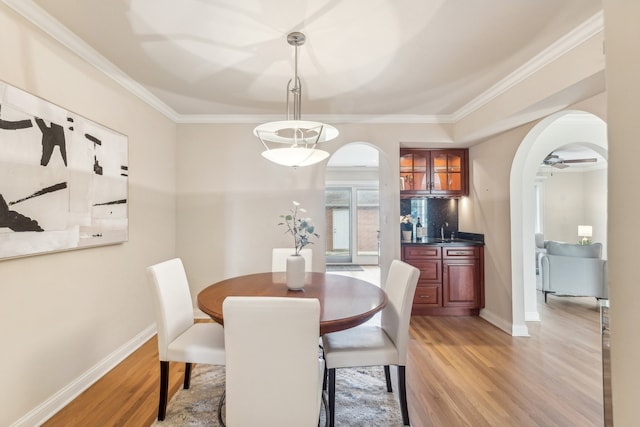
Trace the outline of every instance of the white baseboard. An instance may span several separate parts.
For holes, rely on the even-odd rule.
[[[480,312],[479,316],[490,323],[502,330],[508,334],[514,336],[529,336],[528,329],[526,325],[515,325],[492,312],[483,308]]]
[[[40,425],[50,418],[116,366],[148,340],[156,333],[156,327],[155,322],[118,349],[59,391],[25,415],[12,424],[11,427],[27,427]]]
[[[525,325],[517,325],[513,324],[511,336],[529,337],[530,335],[528,331],[528,328],[525,323]]]
[[[540,322],[541,320],[540,316],[538,311],[534,311],[532,312],[525,312],[525,322],[529,321],[536,322]]]

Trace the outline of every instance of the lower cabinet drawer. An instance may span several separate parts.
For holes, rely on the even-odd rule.
[[[440,305],[440,287],[428,286],[417,286],[414,296],[413,304],[426,305],[424,304],[433,305]]]

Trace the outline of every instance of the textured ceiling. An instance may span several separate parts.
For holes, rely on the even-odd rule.
[[[214,1],[192,0],[22,0],[19,7],[29,4],[71,31],[177,115],[241,115],[256,116],[285,114],[286,82],[293,76],[294,48],[285,42],[288,32],[301,31],[307,35],[307,43],[299,49],[299,73],[304,85],[302,115],[382,117],[396,115],[445,118],[455,114],[490,88],[601,10],[601,0],[353,0],[349,1],[327,0],[222,0]]]

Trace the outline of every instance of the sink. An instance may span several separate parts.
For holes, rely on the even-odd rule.
[[[422,242],[417,242],[415,243],[432,244],[437,244],[458,245],[469,245],[470,242],[462,240],[456,239],[453,240],[449,239],[444,239],[433,237],[426,237],[428,238],[423,238]]]

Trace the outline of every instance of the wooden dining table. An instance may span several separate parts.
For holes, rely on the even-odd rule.
[[[308,272],[305,276],[305,285],[303,290],[293,291],[288,289],[286,283],[286,272],[265,272],[234,277],[212,284],[201,291],[197,297],[198,307],[215,321],[224,325],[224,319],[222,307],[224,299],[229,296],[252,296],[317,298],[320,303],[320,335],[354,327],[363,323],[370,319],[387,305],[387,295],[381,288],[366,281],[344,275],[316,272]]]

